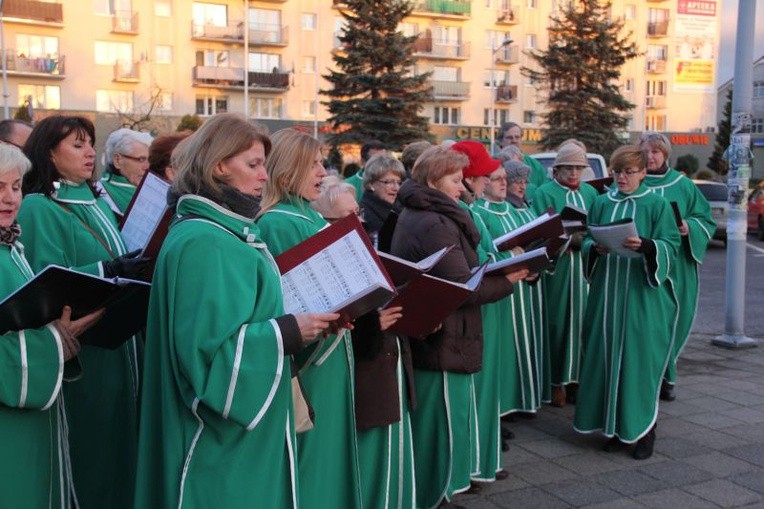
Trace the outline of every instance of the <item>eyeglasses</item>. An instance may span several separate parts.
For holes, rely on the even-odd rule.
[[[141,156],[137,157],[125,154],[120,153],[119,155],[127,159],[141,163],[144,163],[148,161],[148,157],[146,156]]]
[[[0,139],[0,143],[5,144],[7,144],[16,147],[20,149],[23,149],[23,146],[17,144],[9,140],[4,139]]]
[[[624,174],[628,176],[630,176],[641,172],[643,170],[631,170],[619,169],[610,170],[612,174],[618,176],[616,175]]]
[[[397,179],[388,179],[384,180],[377,180],[376,182],[380,183],[385,186],[388,187],[399,187],[402,185],[402,181]]]
[[[502,182],[507,183],[507,177],[505,176],[499,176],[495,177],[490,177],[490,181],[493,182]]]

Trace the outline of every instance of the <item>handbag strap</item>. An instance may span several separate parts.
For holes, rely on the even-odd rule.
[[[112,259],[117,258],[117,257],[112,250],[106,241],[99,235],[88,225],[68,207],[62,203],[54,199],[53,200],[54,202],[67,212],[73,215],[84,227],[107,251],[111,255]]]

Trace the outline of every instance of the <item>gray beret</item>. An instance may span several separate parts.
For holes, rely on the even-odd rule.
[[[506,173],[508,182],[514,182],[523,179],[527,179],[531,171],[529,166],[521,162],[513,160],[504,160],[502,165]]]

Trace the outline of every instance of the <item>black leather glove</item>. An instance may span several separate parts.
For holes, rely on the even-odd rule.
[[[106,261],[102,262],[104,271],[104,277],[110,278],[119,277],[131,279],[135,279],[143,273],[151,259],[140,255],[141,250],[139,249],[120,256],[110,261]]]

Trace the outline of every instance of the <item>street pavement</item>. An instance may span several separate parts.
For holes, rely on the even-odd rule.
[[[639,461],[632,459],[630,449],[616,453],[605,453],[601,449],[606,439],[598,435],[581,435],[573,431],[572,422],[575,406],[560,408],[544,406],[535,419],[518,419],[510,425],[516,436],[503,456],[504,464],[510,475],[508,479],[484,485],[481,493],[457,495],[452,502],[471,509],[572,507],[621,508],[651,507],[666,508],[764,507],[764,244],[749,236],[747,254],[746,335],[760,339],[758,348],[733,350],[712,346],[710,340],[724,331],[724,281],[725,251],[720,243],[711,246],[701,270],[701,295],[695,327],[678,365],[677,399],[672,402],[661,402],[654,453],[650,459]]]

